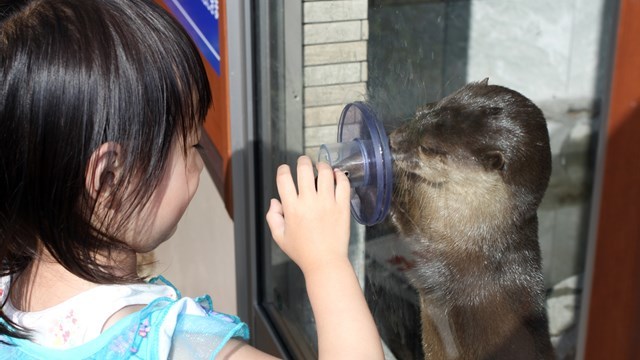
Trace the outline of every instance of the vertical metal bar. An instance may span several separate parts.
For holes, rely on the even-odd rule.
[[[255,141],[254,135],[253,106],[250,100],[251,90],[253,85],[251,56],[250,21],[246,20],[250,15],[248,1],[226,1],[228,19],[227,23],[229,84],[229,99],[232,157],[232,184],[236,269],[238,315],[249,322],[250,316],[251,300],[254,295],[251,287],[254,261],[255,256],[251,241],[256,238],[255,225],[255,174],[253,145]]]
[[[284,11],[284,30],[285,84],[285,119],[286,124],[284,129],[286,138],[287,162],[293,164],[297,158],[297,155],[302,154],[304,150],[303,105],[303,25],[302,0],[290,1],[283,1]]]
[[[226,1],[228,21],[229,101],[231,124],[232,172],[236,266],[237,300],[238,315],[247,323],[252,331],[252,345],[283,357],[286,352],[281,340],[260,305],[265,279],[265,266],[270,258],[270,240],[266,231],[263,216],[268,204],[267,197],[272,195],[270,189],[275,188],[275,175],[273,169],[277,162],[289,161],[289,154],[302,152],[302,35],[301,14],[302,4],[300,0],[281,2],[285,24],[281,36],[272,33],[269,8],[273,3],[254,0]],[[273,109],[272,92],[283,87],[280,81],[284,81],[285,93],[284,109]],[[274,64],[271,51],[283,52],[275,58],[282,59],[284,64]],[[278,43],[275,49],[270,48],[274,40]]]
[[[257,223],[250,225],[254,227],[256,234],[252,240],[251,263],[246,267],[251,269],[250,285],[252,293],[250,315],[252,335],[252,344],[261,350],[285,358],[286,351],[268,316],[264,312],[261,304],[264,300],[264,290],[271,288],[269,274],[265,266],[269,264],[271,244],[262,215],[266,213],[268,206],[268,198],[275,187],[275,178],[274,163],[284,161],[280,154],[282,145],[285,141],[284,124],[279,124],[279,113],[280,109],[277,91],[280,87],[280,68],[278,63],[273,61],[275,52],[278,60],[283,46],[279,32],[274,34],[272,26],[278,23],[277,19],[272,19],[271,7],[280,8],[280,1],[268,2],[253,0],[252,5],[252,15],[248,18],[251,23],[255,42],[252,46],[254,53],[254,91],[253,95],[255,114],[256,153],[254,162],[256,198],[254,202],[256,213]]]
[[[599,44],[600,60],[599,67],[602,75],[598,76],[598,81],[602,83],[595,88],[602,91],[601,119],[598,130],[597,149],[594,162],[595,169],[594,173],[587,238],[582,296],[578,321],[578,335],[576,347],[576,359],[584,359],[586,355],[590,300],[594,270],[596,245],[598,230],[598,222],[602,200],[602,192],[604,180],[605,156],[607,145],[607,129],[609,120],[607,115],[610,111],[612,80],[614,58],[616,49],[617,30],[619,5],[619,0],[603,1],[601,20],[601,36]]]

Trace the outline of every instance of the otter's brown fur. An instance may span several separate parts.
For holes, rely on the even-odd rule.
[[[538,236],[537,209],[548,184],[551,167],[551,156],[546,122],[540,109],[518,92],[499,86],[488,85],[486,81],[470,84],[438,102],[419,109],[412,119],[390,134],[390,142],[394,160],[395,183],[391,219],[416,256],[416,266],[408,275],[420,294],[424,354],[427,359],[552,359],[553,351],[549,338]]]

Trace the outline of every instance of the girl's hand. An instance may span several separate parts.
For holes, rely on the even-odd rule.
[[[297,166],[298,188],[297,192],[288,166],[284,165],[278,168],[276,181],[281,201],[273,199],[266,217],[274,239],[284,252],[302,269],[309,298],[317,326],[319,359],[384,359],[380,338],[356,276],[348,258],[350,215],[349,211],[350,185],[346,175],[340,172],[334,172],[327,163],[317,164],[318,176],[316,189],[312,162],[307,156],[299,157]]]
[[[281,201],[272,198],[266,219],[274,239],[280,247],[302,270],[306,274],[316,268],[329,265],[336,261],[349,261],[347,256],[350,228],[350,184],[346,175],[338,171],[334,172],[328,164],[322,162],[317,165],[318,175],[316,188],[312,163],[309,157],[303,156],[298,159],[297,170],[297,192],[289,167],[282,164],[277,171],[276,182]]]

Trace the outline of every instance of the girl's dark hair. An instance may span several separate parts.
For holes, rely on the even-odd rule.
[[[201,124],[211,102],[209,86],[204,68],[195,46],[177,22],[151,0],[38,0],[4,1],[0,2],[0,276],[18,275],[34,260],[41,245],[69,271],[86,280],[97,283],[120,283],[140,280],[133,275],[129,278],[116,277],[95,258],[98,252],[110,254],[114,250],[132,250],[117,236],[126,225],[126,220],[92,225],[95,203],[88,200],[85,184],[88,163],[92,154],[100,145],[110,142],[121,145],[122,177],[113,186],[112,194],[128,194],[126,199],[112,198],[118,205],[119,219],[126,219],[147,203],[162,177],[174,139],[187,139]],[[25,332],[15,327],[1,311],[0,335],[25,336]]]

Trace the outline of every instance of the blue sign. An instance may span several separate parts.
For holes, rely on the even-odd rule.
[[[218,23],[219,25],[219,0],[165,0],[165,4],[169,7],[173,14],[183,26],[197,45],[201,52],[211,65],[218,75],[220,75],[220,64],[221,60],[220,51]]]

